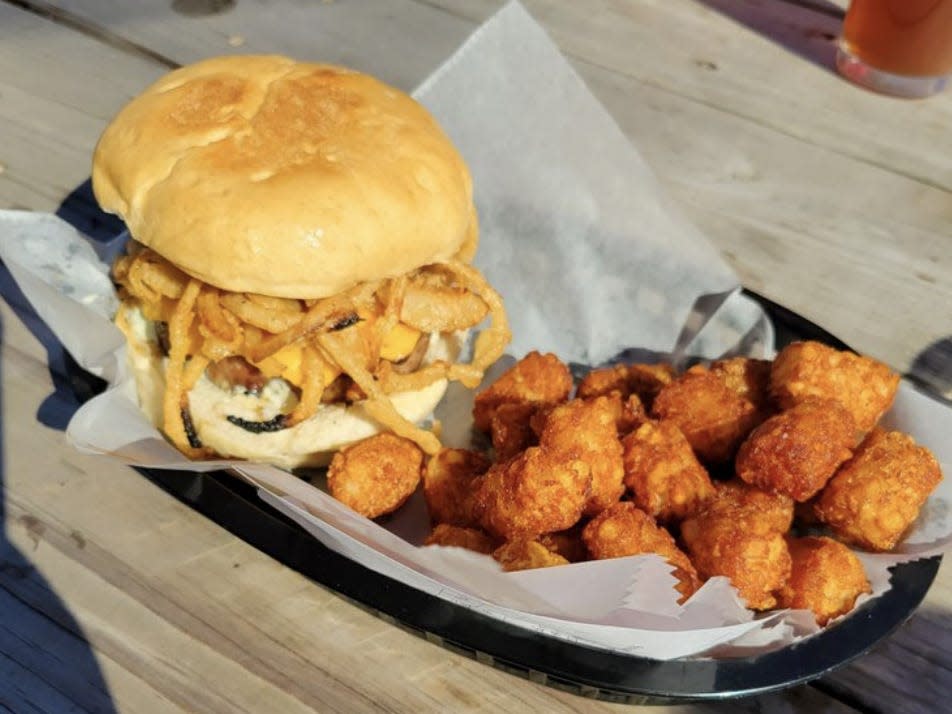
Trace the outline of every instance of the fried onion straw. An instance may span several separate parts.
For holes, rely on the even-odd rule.
[[[369,415],[396,434],[414,441],[428,454],[432,455],[438,452],[441,447],[439,439],[432,433],[415,425],[400,415],[390,400],[369,371],[359,361],[360,349],[354,343],[360,339],[355,331],[349,330],[319,334],[317,340],[332,362],[336,363],[363,391],[367,398],[363,406]]]
[[[141,296],[146,302],[153,303],[159,302],[160,296],[176,299],[180,298],[189,279],[184,273],[166,261],[153,251],[148,249],[142,249],[137,255],[131,256],[131,260],[128,266],[128,278],[131,292]]]
[[[325,363],[315,346],[308,345],[303,349],[302,360],[302,372],[304,376],[300,399],[288,418],[286,424],[290,427],[305,420],[315,413],[320,405],[324,389],[324,369]]]
[[[184,373],[190,346],[190,330],[195,314],[193,309],[202,286],[201,280],[193,279],[188,282],[169,321],[169,333],[170,345],[168,365],[166,371],[166,388],[163,404],[163,423],[164,431],[175,446],[190,458],[199,458],[203,455],[202,451],[191,445],[186,430],[183,414],[185,407]]]
[[[278,298],[267,298],[245,293],[227,293],[222,295],[220,299],[223,306],[240,320],[272,333],[281,333],[294,327],[302,318],[304,314],[298,301]]]
[[[489,311],[491,324],[477,336],[472,360],[469,364],[438,361],[409,374],[398,374],[384,362],[377,375],[384,385],[384,390],[388,393],[420,389],[441,378],[460,381],[463,385],[471,389],[478,386],[486,369],[501,356],[511,336],[507,317],[500,297],[477,270],[463,263],[452,261],[445,264],[430,266],[431,269],[441,270],[458,279],[463,286],[484,302]]]
[[[355,313],[360,306],[368,304],[379,286],[379,282],[362,284],[344,293],[321,300],[308,310],[299,321],[289,329],[266,338],[249,350],[249,357],[254,362],[258,362],[276,353],[281,349],[314,332],[332,328],[335,317],[339,319]]]
[[[220,291],[205,285],[196,301],[196,307],[199,320],[199,332],[205,338],[201,348],[202,353],[212,361],[216,361],[238,353],[244,341],[244,332],[238,318],[230,312],[221,308]]]
[[[500,296],[488,283],[482,275],[473,267],[457,261],[449,261],[444,266],[462,280],[463,286],[480,296],[489,308],[492,323],[476,337],[474,355],[471,366],[480,373],[478,377],[471,373],[464,378],[461,374],[459,380],[468,388],[476,388],[484,371],[499,358],[511,338],[511,334],[507,316]],[[455,378],[451,370],[451,378]]]

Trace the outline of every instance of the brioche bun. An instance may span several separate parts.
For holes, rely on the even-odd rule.
[[[123,108],[108,126],[96,146],[92,170],[93,192],[104,210],[120,215],[137,241],[148,246],[189,275],[224,290],[300,299],[329,297],[362,282],[395,277],[424,265],[456,258],[468,263],[476,249],[477,229],[470,174],[460,155],[429,113],[408,95],[364,74],[334,66],[299,62],[281,56],[230,56],[206,60],[168,73]]]

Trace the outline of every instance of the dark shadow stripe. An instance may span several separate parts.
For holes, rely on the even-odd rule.
[[[146,58],[165,66],[170,69],[178,68],[181,64],[157,52],[125,38],[102,26],[85,19],[80,16],[47,3],[34,0],[0,0],[9,4],[100,41],[124,52]]]

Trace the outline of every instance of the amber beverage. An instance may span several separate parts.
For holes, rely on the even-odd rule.
[[[941,90],[952,72],[952,0],[852,0],[844,24],[840,50],[837,60],[840,71],[852,80],[883,92],[905,96],[927,96]]]

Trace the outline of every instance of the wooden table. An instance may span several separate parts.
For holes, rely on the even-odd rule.
[[[585,699],[515,677],[454,654],[375,618],[243,543],[128,469],[67,448],[61,430],[73,408],[48,336],[6,283],[0,305],[2,430],[0,471],[5,538],[0,539],[0,709],[15,711],[262,711],[626,711],[632,708]],[[668,192],[719,247],[747,286],[813,320],[856,347],[949,392],[952,378],[952,94],[912,103],[879,97],[845,83],[830,70],[843,2],[766,0],[590,1],[528,0],[527,4],[656,171]],[[319,2],[88,0],[7,0],[0,3],[0,207],[54,211],[87,179],[92,148],[107,119],[126,101],[168,68],[222,52],[276,52],[353,65],[407,89],[416,85],[502,2],[498,0],[326,0]],[[865,657],[808,686],[727,704],[669,705],[651,711],[840,712],[935,712],[952,699],[952,576],[946,564],[917,615]],[[81,190],[68,201],[69,217],[80,224],[96,215]]]

